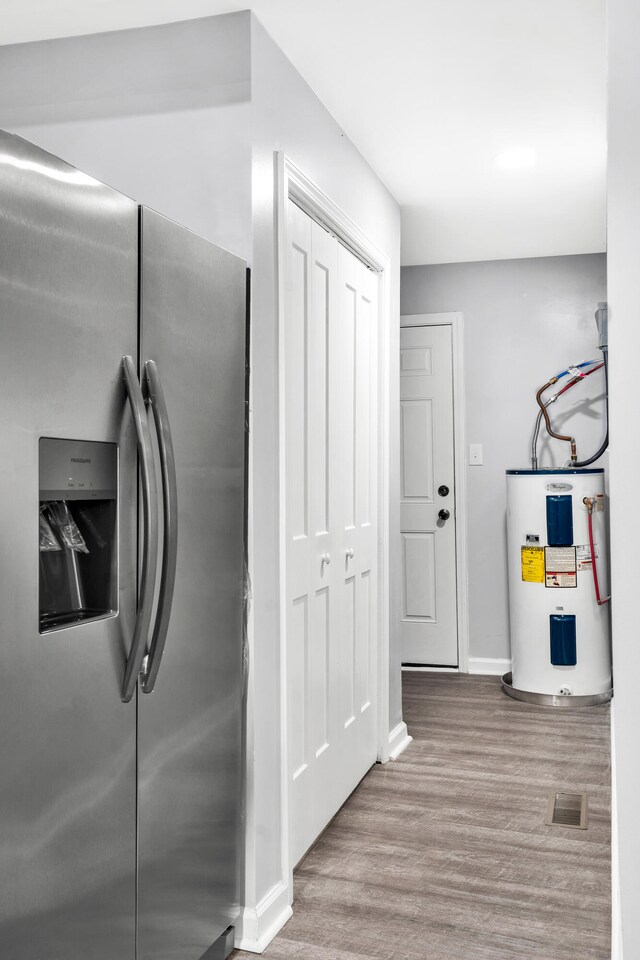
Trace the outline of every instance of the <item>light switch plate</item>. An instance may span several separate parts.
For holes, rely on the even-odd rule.
[[[469,460],[468,458],[469,465],[483,465],[483,448],[482,444],[476,443],[470,443],[469,446]]]

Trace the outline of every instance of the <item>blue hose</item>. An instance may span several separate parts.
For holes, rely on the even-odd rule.
[[[601,360],[597,359],[596,360],[592,360],[573,365],[572,369],[581,369],[584,367],[592,365],[601,362]],[[568,368],[562,372],[556,375],[556,379],[558,380],[566,375],[570,372]]]

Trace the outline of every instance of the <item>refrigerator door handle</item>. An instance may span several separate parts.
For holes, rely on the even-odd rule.
[[[161,573],[156,619],[145,668],[142,677],[141,686],[144,693],[152,693],[163,656],[172,604],[176,576],[178,529],[178,513],[176,473],[172,439],[167,409],[156,362],[148,359],[145,363],[145,385],[153,412],[157,434],[162,478],[164,531]]]
[[[143,550],[136,619],[133,637],[126,665],[122,691],[122,701],[128,703],[132,698],[142,666],[150,624],[154,597],[158,549],[158,528],[157,489],[151,437],[145,405],[134,362],[130,355],[122,358],[123,374],[136,432],[139,455],[143,510]]]

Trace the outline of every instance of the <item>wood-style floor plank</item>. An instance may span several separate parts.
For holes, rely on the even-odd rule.
[[[502,694],[498,678],[433,673],[404,673],[404,715],[414,741],[397,762],[374,766],[295,873],[294,916],[264,953],[266,960],[592,960],[610,959],[610,775],[608,706],[562,710],[518,703]],[[589,828],[585,831],[544,825],[548,793],[554,790],[589,793]],[[248,960],[253,955],[236,951],[233,960]]]

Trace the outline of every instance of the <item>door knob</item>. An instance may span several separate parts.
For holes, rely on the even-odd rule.
[[[438,487],[438,494],[442,497],[446,497],[449,493],[449,487],[445,485],[442,485]]]
[[[354,555],[354,549],[352,548],[347,548],[345,552],[347,558],[349,559],[353,559]]]
[[[443,521],[446,521],[450,516],[450,511],[446,509],[441,509],[438,513],[438,518]]]
[[[331,558],[329,553],[323,553],[321,556],[321,565],[325,565],[323,564],[329,565],[331,561]]]

